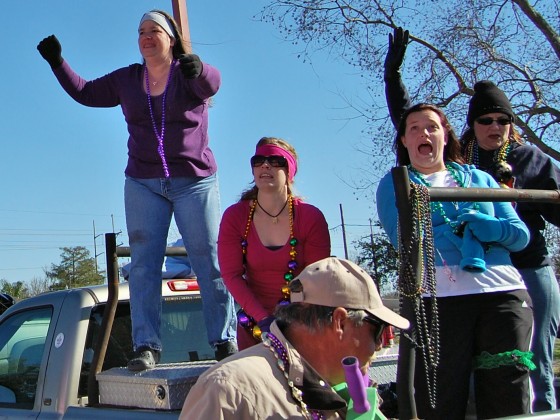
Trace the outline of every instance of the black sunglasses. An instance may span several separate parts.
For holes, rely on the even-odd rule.
[[[478,123],[482,125],[490,125],[494,122],[496,122],[500,125],[505,126],[511,124],[511,119],[507,117],[502,117],[494,119],[490,117],[481,117],[474,120]]]
[[[379,343],[384,330],[389,324],[386,323],[376,318],[370,317],[371,316],[367,316],[363,318],[363,321],[376,327],[376,330],[374,334],[374,338],[376,343]]]
[[[265,161],[269,163],[270,166],[275,167],[287,167],[287,159],[282,156],[276,155],[267,156],[261,155],[256,155],[251,158],[250,162],[252,167],[259,167],[263,165]]]

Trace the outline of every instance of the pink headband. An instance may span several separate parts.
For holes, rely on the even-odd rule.
[[[257,155],[269,156],[274,155],[279,155],[287,159],[288,165],[288,177],[290,182],[293,182],[294,177],[297,172],[297,164],[296,160],[293,155],[281,147],[270,144],[265,145],[257,146],[255,153]]]

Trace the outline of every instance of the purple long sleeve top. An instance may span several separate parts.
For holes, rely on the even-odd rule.
[[[165,176],[161,157],[158,151],[158,140],[155,134],[144,85],[144,65],[135,64],[121,68],[95,80],[87,81],[74,72],[66,61],[53,71],[60,84],[69,95],[80,104],[93,107],[111,107],[120,106],[124,115],[128,130],[128,161],[125,174],[137,178],[161,178]],[[208,100],[219,90],[221,79],[219,71],[205,62],[201,75],[195,79],[185,79],[176,62],[166,95],[165,113],[164,152],[171,177],[179,177],[208,176],[216,172],[217,168],[214,156],[208,144]],[[152,96],[152,110],[158,133],[161,133],[163,95]]]

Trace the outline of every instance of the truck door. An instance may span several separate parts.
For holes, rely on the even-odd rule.
[[[45,351],[45,343],[52,316],[52,307],[43,307],[16,313],[4,319],[0,326],[0,405],[3,413],[9,414],[9,408],[20,410],[33,410],[35,403],[36,392],[42,366],[42,362]]]

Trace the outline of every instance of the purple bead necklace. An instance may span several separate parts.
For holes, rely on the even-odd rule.
[[[262,335],[263,339],[263,343],[274,355],[277,360],[277,365],[287,380],[293,396],[300,406],[303,414],[305,418],[315,420],[322,420],[326,418],[320,411],[308,409],[306,404],[303,400],[303,393],[300,389],[296,388],[292,381],[289,378],[288,371],[289,373],[289,363],[288,354],[286,349],[278,338],[271,333],[265,333]]]
[[[152,124],[154,132],[158,141],[158,153],[162,161],[165,178],[169,178],[170,174],[165,155],[164,146],[165,124],[165,108],[167,92],[175,65],[176,60],[173,58],[170,68],[162,100],[161,130],[158,130],[153,111],[152,101],[150,89],[148,70],[146,64],[144,67],[144,74],[148,105]]]

